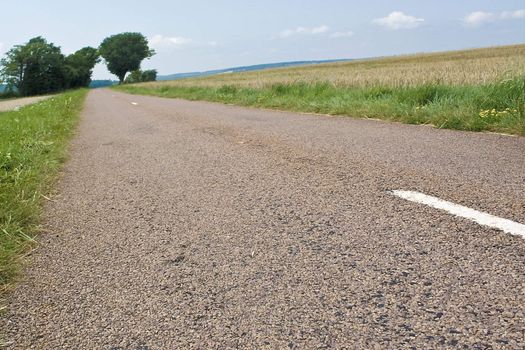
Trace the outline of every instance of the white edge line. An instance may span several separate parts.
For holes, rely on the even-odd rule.
[[[437,209],[443,210],[456,216],[472,220],[478,224],[501,230],[507,233],[520,236],[525,239],[525,225],[506,219],[498,217],[447,201],[415,191],[394,190],[390,192],[396,196],[404,199],[410,201],[427,205]]]

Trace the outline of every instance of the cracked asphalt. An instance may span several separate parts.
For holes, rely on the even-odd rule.
[[[44,228],[21,281],[8,298],[8,308],[0,322],[9,349],[467,349],[523,349],[525,345],[525,240],[391,195],[390,190],[414,190],[525,224],[525,138],[444,130],[361,119],[309,115],[123,94],[107,90],[91,91],[56,194],[45,207]]]

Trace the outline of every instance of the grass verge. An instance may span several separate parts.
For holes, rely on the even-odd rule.
[[[525,114],[524,109],[525,95],[523,78],[516,78],[478,85],[445,85],[433,84],[414,86],[391,87],[385,86],[364,87],[338,86],[328,82],[304,83],[276,83],[258,88],[224,85],[219,87],[205,86],[187,86],[152,84],[119,86],[114,88],[128,93],[195,100],[202,100],[284,110],[384,119],[413,124],[430,124],[440,128],[475,131],[486,131],[525,135]]]
[[[16,274],[19,264],[19,257],[31,247],[34,235],[38,232],[39,219],[45,194],[49,192],[66,157],[67,144],[77,123],[79,114],[88,90],[83,89],[62,94],[32,105],[21,108],[20,110],[0,113],[0,288],[5,291]]]

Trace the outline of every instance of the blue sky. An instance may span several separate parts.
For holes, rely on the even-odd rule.
[[[147,36],[158,54],[143,64],[144,69],[157,68],[160,74],[167,74],[281,61],[371,57],[398,54],[459,49],[518,43],[525,43],[525,0],[374,0],[362,1],[340,0],[258,0],[177,1],[157,0],[140,1],[130,0],[92,0],[77,2],[61,0],[36,1],[27,0],[22,3],[10,1],[1,5],[1,11],[0,52],[4,52],[14,45],[25,42],[32,37],[41,35],[62,48],[65,53],[70,53],[86,45],[97,47],[106,36],[125,31],[138,31]],[[115,78],[100,64],[95,71],[94,79]]]

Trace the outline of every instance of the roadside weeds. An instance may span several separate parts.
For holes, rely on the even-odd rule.
[[[201,100],[246,106],[331,115],[351,116],[394,121],[410,124],[429,124],[438,128],[471,131],[484,131],[525,136],[525,92],[523,79],[519,77],[481,85],[452,86],[446,85],[428,85],[405,87],[342,87],[326,82],[308,84],[306,83],[275,84],[259,88],[226,85],[222,87],[150,85],[124,85],[113,88],[119,91],[136,94],[193,100]]]
[[[21,108],[16,111],[2,112],[0,120],[0,295],[9,290],[26,255],[35,245],[34,237],[40,231],[39,222],[44,200],[49,200],[48,194],[52,189],[63,163],[67,158],[67,146],[77,124],[82,106],[88,90],[82,89],[61,94],[38,103]]]

